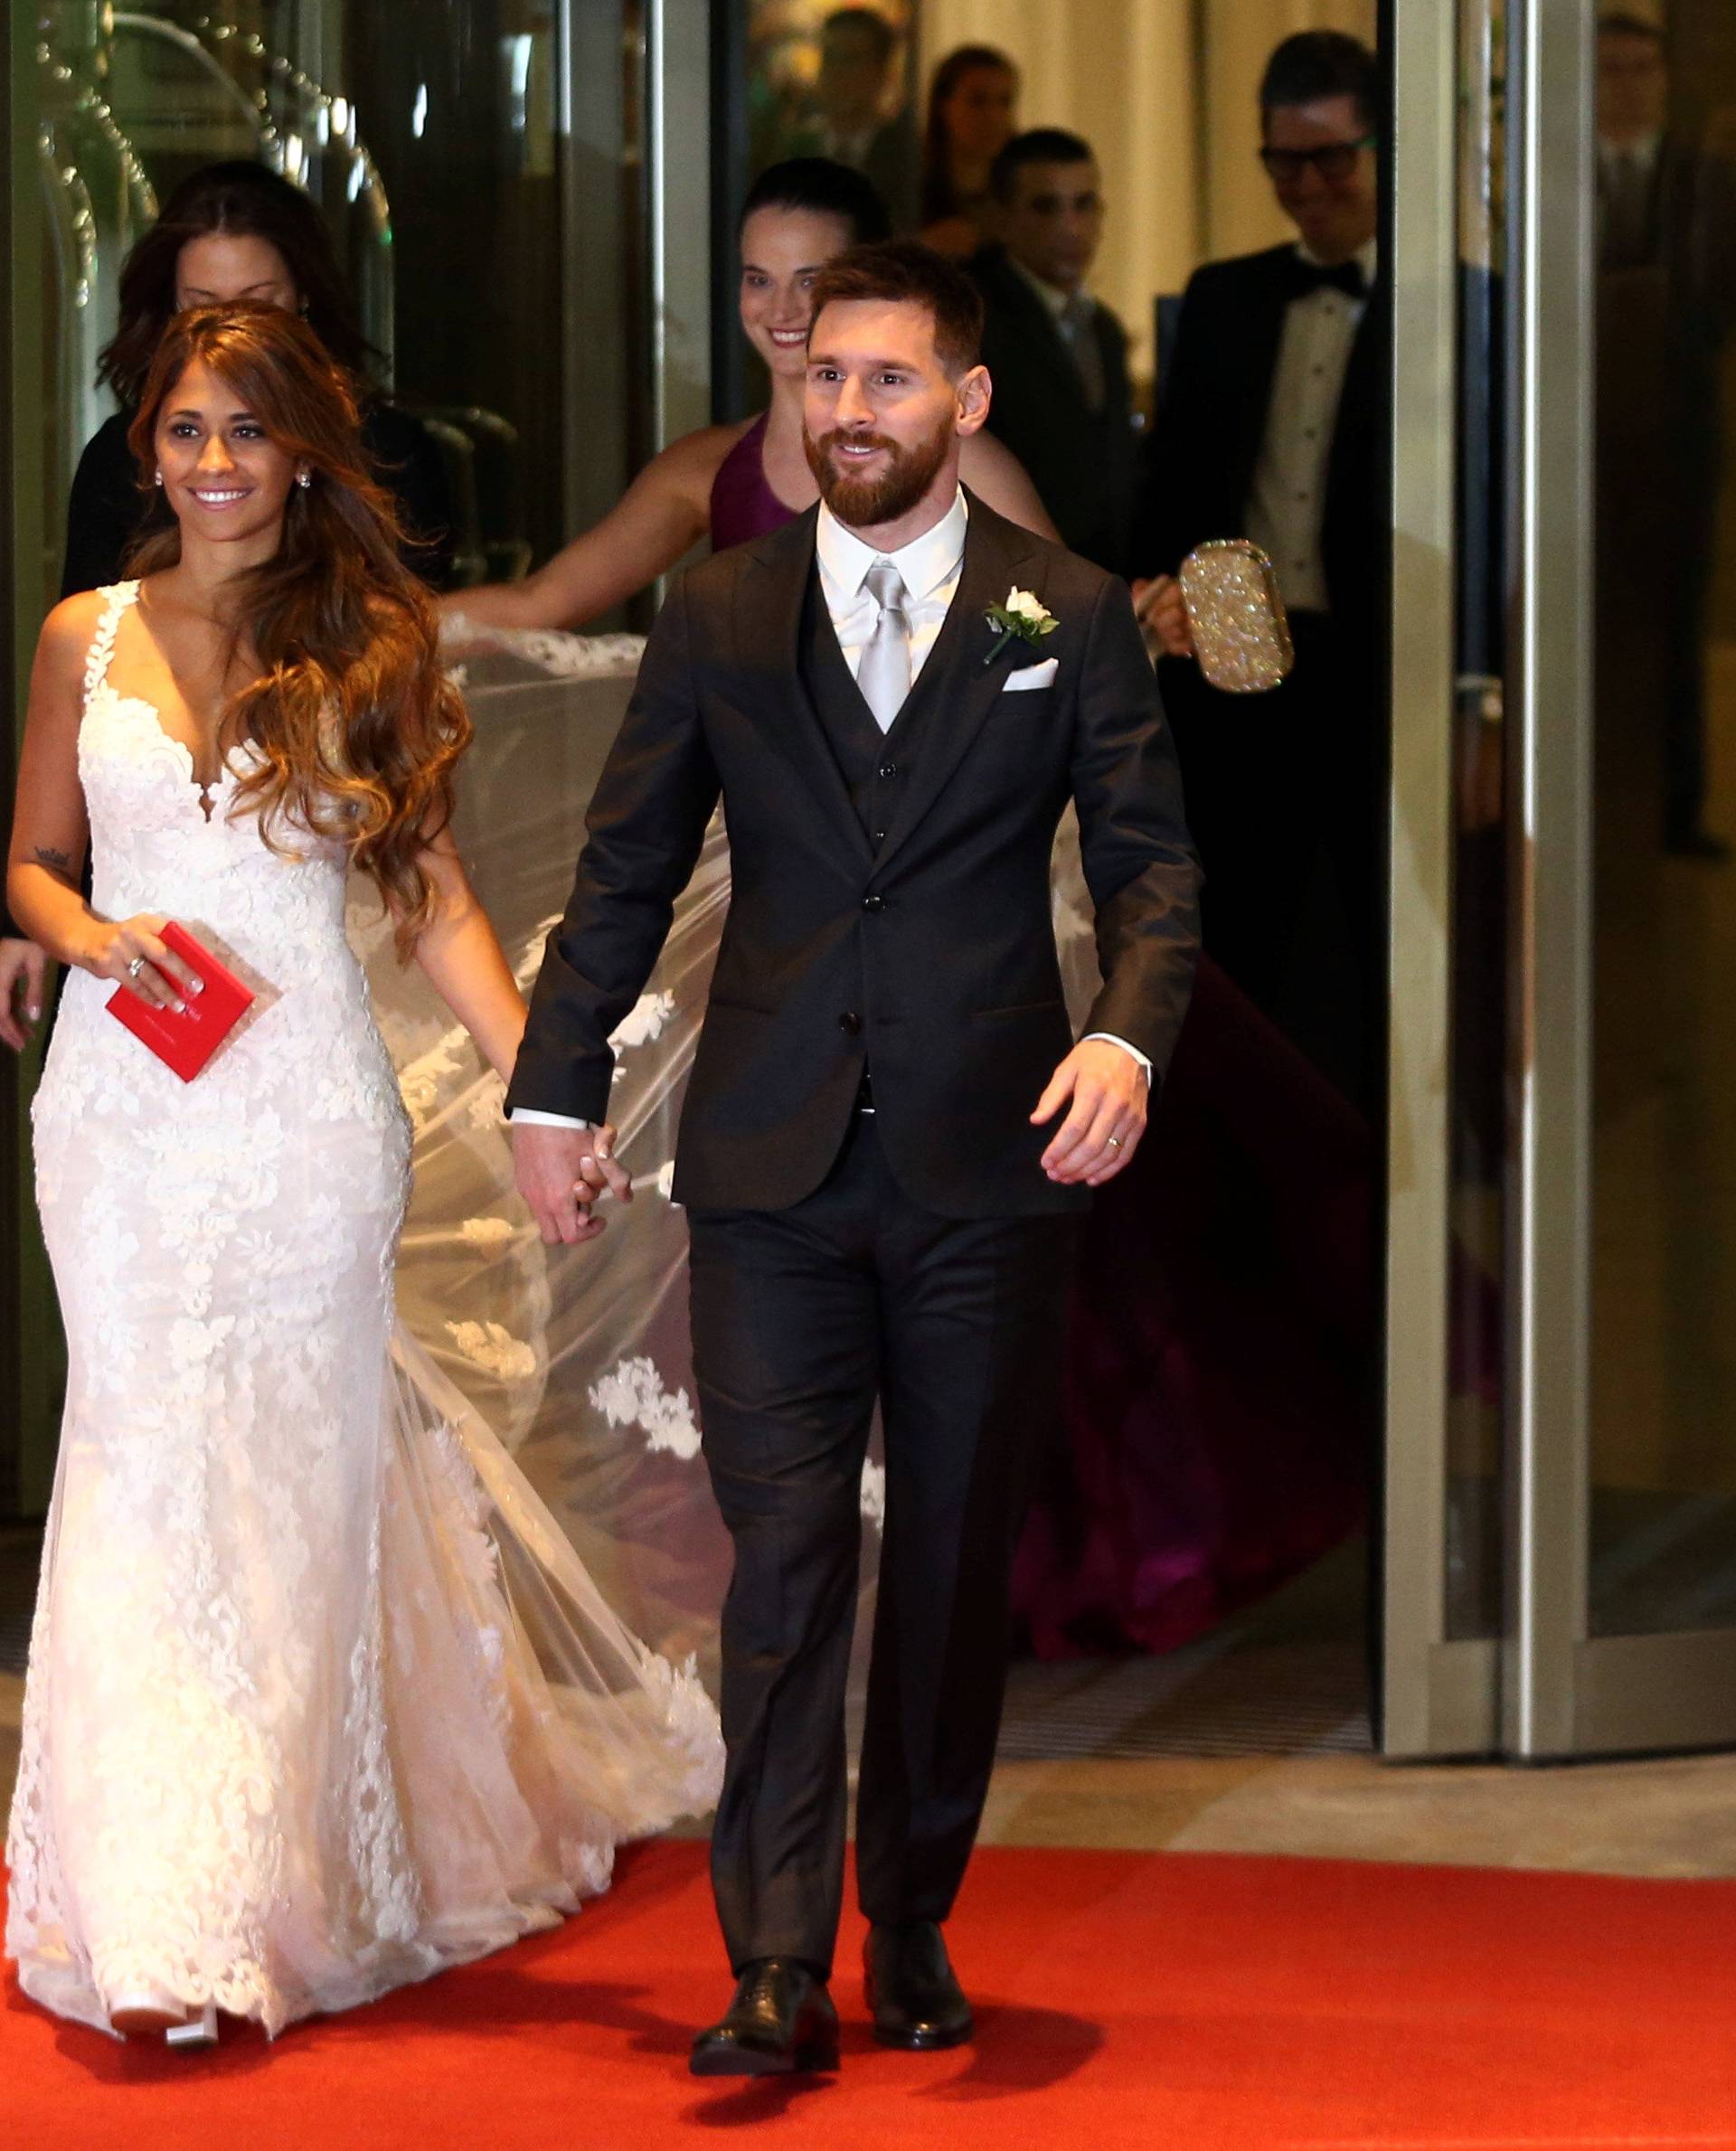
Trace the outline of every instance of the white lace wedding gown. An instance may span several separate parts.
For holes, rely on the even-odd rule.
[[[693,1674],[653,1656],[610,1616],[571,1546],[487,1428],[394,1323],[392,1270],[408,1184],[408,1122],[344,927],[346,863],[340,847],[303,835],[290,858],[269,851],[250,814],[229,821],[233,768],[205,798],[151,705],[108,684],[115,634],[137,585],[110,590],[87,668],[79,765],[90,814],[96,909],[115,919],[148,910],[175,917],[255,985],[255,1008],[202,1076],[185,1086],[103,1009],[112,986],[71,975],[33,1110],[39,1200],[70,1344],[68,1398],[25,1693],[22,1757],[10,1827],[7,1944],[26,1992],[59,2014],[106,2028],[115,1998],[143,1989],[281,2025],[309,2012],[344,2007],[505,1944],[606,1886],[615,1844],[713,1803],[722,1769],[715,1715]]]

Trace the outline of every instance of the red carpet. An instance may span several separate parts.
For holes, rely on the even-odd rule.
[[[426,2146],[465,2151],[648,2151],[739,2127],[758,2142],[841,2151],[948,2146],[950,2151],[1247,2151],[1269,2146],[1330,2151],[1736,2146],[1736,1884],[1664,1882],[1231,1857],[991,1851],[979,1854],[951,1933],[982,2017],[976,2047],[932,2057],[882,2053],[866,2039],[853,1960],[860,1930],[846,1931],[837,1990],[847,2017],[843,2073],[797,2088],[704,2086],[684,2072],[688,2034],[724,1997],[699,1845],[680,1843],[630,1854],[614,1894],[561,1929],[353,2015],[293,2029],[274,2047],[230,2025],[219,2053],[180,2057],[54,2024],[11,1992],[0,2018],[0,2141],[21,2151],[357,2151]]]

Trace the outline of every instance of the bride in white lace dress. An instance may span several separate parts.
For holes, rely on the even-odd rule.
[[[673,1669],[622,1629],[505,1450],[394,1324],[392,1269],[408,1188],[409,1127],[343,924],[348,874],[371,872],[421,967],[504,1077],[524,1022],[521,998],[445,831],[465,712],[439,670],[432,614],[397,563],[385,504],[364,477],[344,382],[291,316],[242,307],[183,316],[168,332],[134,432],[175,518],[137,581],[62,603],[46,623],[34,676],[7,890],[16,916],[71,972],[33,1113],[39,1198],[71,1352],[66,1411],[27,1681],[21,1765],[9,1833],[8,1948],[26,1992],[59,2014],[106,2029],[209,2036],[218,2009],[278,2029],[499,1947],[607,1885],[615,1844],[712,1804],[721,1767],[714,1712],[689,1667]],[[253,1008],[202,1074],[185,1085],[104,1008],[117,989],[174,1002],[187,982],[159,931],[173,917],[256,988]],[[95,894],[78,893],[88,839]]]

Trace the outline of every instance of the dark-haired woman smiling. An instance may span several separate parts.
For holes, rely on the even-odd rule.
[[[802,422],[810,287],[824,265],[849,247],[884,239],[890,231],[884,207],[870,181],[849,167],[824,158],[796,158],[773,165],[752,184],[740,217],[741,325],[771,376],[770,407],[751,420],[701,429],[670,444],[642,471],[609,514],[523,581],[455,591],[444,601],[447,611],[488,626],[524,629],[576,627],[620,603],[672,569],[695,543],[707,536],[716,551],[764,534],[815,505],[819,495],[803,448]],[[963,477],[991,507],[1047,537],[1055,534],[1039,498],[1020,464],[1001,443],[982,433],[967,442]]]
[[[445,588],[451,572],[451,500],[439,451],[421,424],[373,392],[366,376],[372,353],[350,307],[325,222],[310,197],[262,165],[236,160],[203,167],[176,187],[157,222],[137,241],[121,270],[118,331],[101,354],[98,374],[122,407],[92,438],[80,458],[71,495],[61,597],[109,585],[120,577],[129,546],[146,531],[167,526],[164,512],[141,493],[127,432],[156,348],[172,317],[189,307],[245,302],[269,305],[304,317],[331,358],[346,373],[361,406],[363,443],[409,539],[405,562],[430,587]]]

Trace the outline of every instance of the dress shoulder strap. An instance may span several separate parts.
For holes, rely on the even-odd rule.
[[[84,677],[84,693],[87,700],[105,683],[122,613],[137,600],[140,585],[136,579],[107,587],[100,592],[106,601],[87,656]]]

